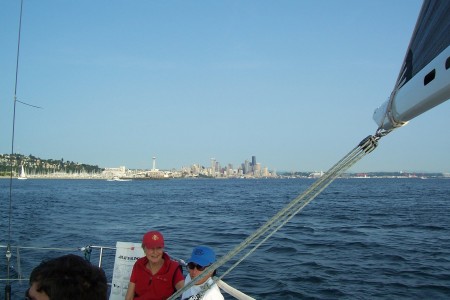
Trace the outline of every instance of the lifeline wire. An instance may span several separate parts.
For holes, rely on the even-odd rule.
[[[237,266],[241,262],[253,252],[278,230],[282,227],[318,195],[341,174],[367,154],[373,151],[377,146],[380,136],[368,136],[356,147],[337,163],[328,171],[316,181],[304,192],[293,200],[268,221],[234,249],[207,268],[198,276],[168,299],[173,300],[180,296],[185,291],[202,279],[206,277],[209,273],[223,265],[253,243],[262,238],[259,242],[219,277],[213,279],[214,282],[221,279]],[[267,233],[266,238],[262,236]]]

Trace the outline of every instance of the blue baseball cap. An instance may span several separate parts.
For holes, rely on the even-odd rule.
[[[192,262],[197,264],[201,266],[208,266],[215,262],[216,260],[216,256],[213,250],[210,248],[206,246],[198,246],[193,249],[190,259],[189,258],[188,263]]]

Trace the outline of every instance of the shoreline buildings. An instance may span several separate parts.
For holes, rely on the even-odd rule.
[[[107,168],[102,172],[102,176],[106,178],[112,178],[116,177],[120,178],[143,179],[157,179],[180,178],[195,178],[199,177],[208,178],[276,178],[277,176],[276,171],[269,171],[268,167],[261,168],[261,164],[256,162],[256,156],[252,156],[251,161],[247,160],[240,164],[238,168],[234,168],[233,164],[230,163],[223,167],[215,158],[210,158],[210,166],[206,167],[200,164],[193,164],[187,167],[183,167],[179,170],[160,170],[156,168],[156,157],[152,157],[152,168],[149,170],[130,170],[122,166],[118,168]]]
[[[188,167],[183,167],[182,169],[183,177],[201,177],[224,178],[250,178],[277,177],[276,171],[269,171],[268,167],[261,168],[261,164],[256,162],[256,156],[252,156],[251,162],[247,159],[236,168],[230,163],[223,167],[215,158],[210,158],[210,166],[211,167],[207,168],[198,164],[194,164]]]

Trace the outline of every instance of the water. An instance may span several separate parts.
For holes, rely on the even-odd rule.
[[[229,284],[258,299],[450,299],[450,180],[390,179],[338,179],[300,213],[245,261],[223,279]],[[116,241],[140,241],[144,233],[152,228],[162,231],[166,240],[166,250],[172,256],[187,260],[194,245],[203,244],[212,246],[220,257],[237,245],[313,182],[309,179],[225,180],[206,180],[178,180],[111,182],[95,180],[14,180],[11,232],[12,245],[39,247],[77,248],[89,245],[115,246]],[[27,277],[32,269],[41,259],[68,253],[48,250],[40,251],[22,249],[20,253],[20,267],[16,262],[16,255],[14,251],[14,268]],[[8,237],[9,180],[0,180],[1,194],[0,245],[6,245]],[[110,279],[114,253],[105,251],[104,267]],[[13,283],[14,299],[20,299],[28,283]],[[0,255],[1,278],[5,271],[5,257]],[[94,250],[91,260],[96,263],[98,254]],[[4,291],[3,281],[0,293]]]

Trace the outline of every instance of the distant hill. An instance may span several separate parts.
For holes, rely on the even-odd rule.
[[[51,159],[44,159],[31,155],[27,156],[20,154],[0,154],[0,176],[10,176],[11,164],[12,164],[14,174],[18,174],[18,169],[22,164],[27,174],[45,174],[58,172],[67,173],[75,173],[79,172],[94,173],[100,173],[105,169],[99,167],[96,165],[91,165],[70,161],[64,161],[63,157],[59,160]]]

